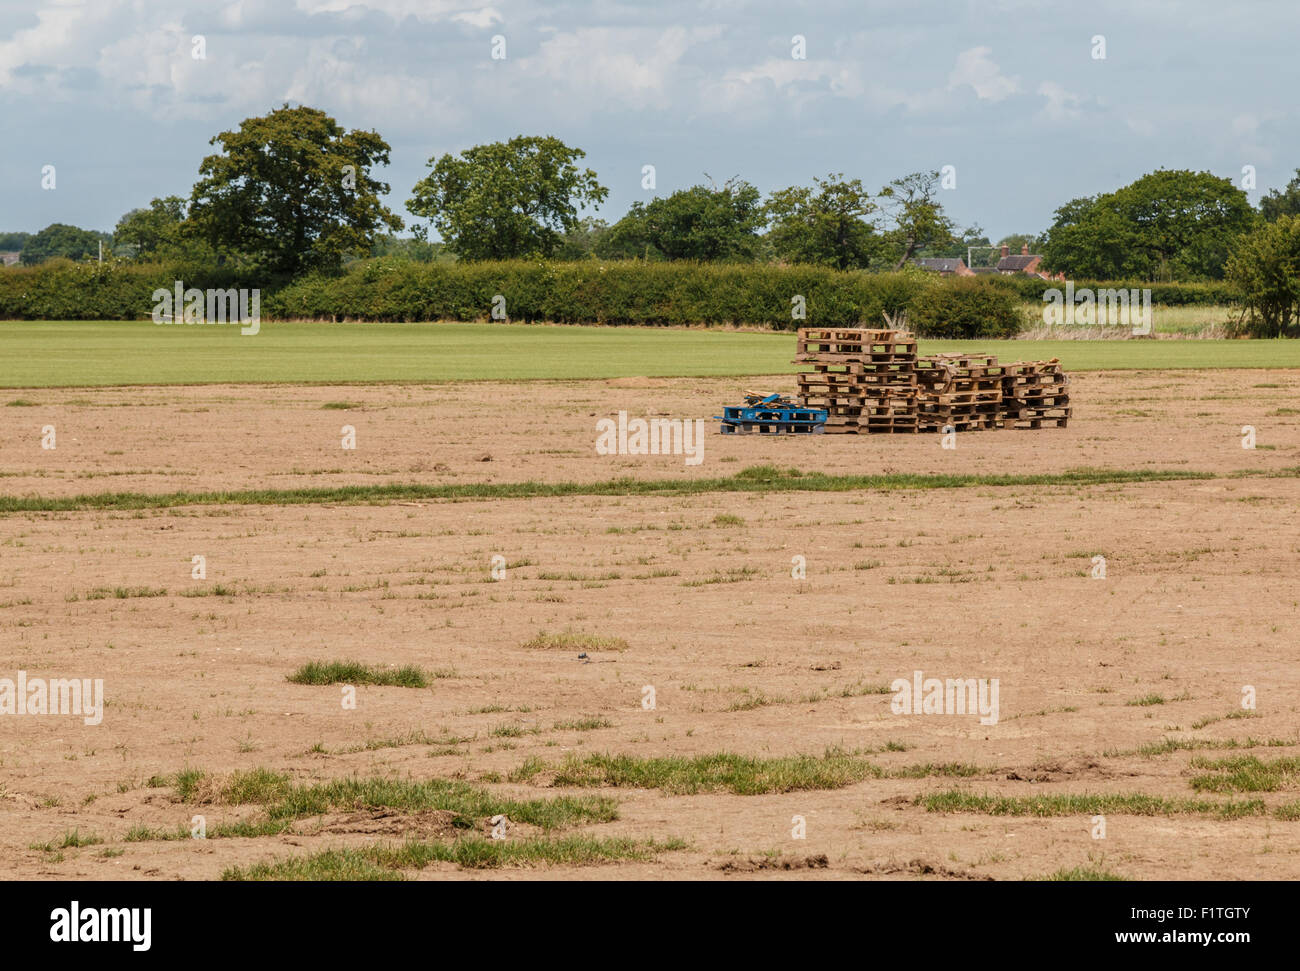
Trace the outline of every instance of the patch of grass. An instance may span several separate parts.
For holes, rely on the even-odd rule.
[[[331,401],[321,405],[321,410],[350,410],[360,408],[363,406],[355,402],[343,401]]]
[[[418,745],[445,746],[458,744],[468,740],[454,736],[433,737],[420,730],[413,730],[401,735],[368,739],[362,743],[338,750],[336,754],[353,754],[359,752]],[[309,751],[323,753],[327,752],[322,743],[318,743]]]
[[[1066,881],[1073,882],[1096,881],[1125,881],[1129,878],[1121,876],[1110,871],[1091,867],[1076,866],[1072,868],[1058,870],[1039,879],[1047,881]]]
[[[262,768],[234,772],[220,790],[220,801],[233,805],[252,804],[263,804],[284,797],[289,788],[289,776]]]
[[[59,840],[48,842],[44,844],[32,844],[30,848],[46,852],[55,852],[61,849],[76,848],[97,845],[104,843],[103,838],[93,834],[81,835],[78,828],[65,832]]]
[[[1205,739],[1171,738],[1167,737],[1156,743],[1150,743],[1132,751],[1114,752],[1116,756],[1131,755],[1154,756],[1163,755],[1178,751],[1192,751],[1206,749],[1247,749],[1261,747],[1287,747],[1300,744],[1300,740],[1279,738],[1258,739],[1251,737],[1243,739]]]
[[[180,591],[180,595],[186,597],[196,597],[219,596],[231,597],[239,595],[239,589],[235,586],[223,584],[215,584],[208,587],[189,588]]]
[[[1164,696],[1154,692],[1126,702],[1126,706],[1152,706],[1165,704],[1167,700]]]
[[[584,718],[556,722],[552,730],[561,731],[569,731],[584,732],[613,727],[613,723],[607,719],[600,717],[588,717]]]
[[[1000,816],[1031,816],[1044,817],[1074,815],[1119,814],[1150,816],[1205,815],[1227,820],[1266,814],[1267,809],[1263,801],[1223,802],[1185,798],[1169,798],[1139,794],[1067,794],[1018,797],[973,794],[956,790],[918,796],[913,802],[930,812],[947,813],[964,812]]]
[[[417,666],[409,665],[394,669],[388,669],[369,666],[356,661],[340,662],[323,662],[315,661],[304,665],[286,679],[292,683],[307,685],[331,685],[336,684],[394,686],[413,688],[427,688],[430,682],[427,673]]]
[[[522,801],[500,798],[484,789],[461,782],[437,779],[423,781],[352,778],[323,783],[293,787],[267,808],[272,819],[312,817],[333,810],[391,809],[403,812],[434,810],[450,811],[468,820],[489,818],[495,815],[504,815],[514,821],[551,829],[591,822],[606,822],[617,818],[616,803],[611,799],[595,797],[563,797]]]
[[[1300,788],[1300,757],[1282,757],[1270,760],[1262,760],[1255,756],[1237,756],[1215,760],[1195,756],[1191,763],[1193,768],[1209,770],[1207,773],[1193,777],[1190,783],[1195,790],[1224,793],[1259,792],[1270,792]]]
[[[198,769],[186,768],[170,778],[156,777],[150,780],[150,787],[172,785],[178,802],[199,804],[220,803],[233,805],[250,804],[263,804],[283,797],[290,787],[290,780],[287,775],[262,768],[237,771],[223,777],[213,776]]]
[[[735,526],[737,527],[745,525],[745,521],[742,517],[732,514],[718,514],[713,519],[713,524],[720,526]]]
[[[456,824],[467,828],[476,820],[503,814],[513,821],[549,830],[586,823],[609,822],[619,817],[614,799],[592,796],[518,800],[500,798],[485,789],[462,782],[442,779],[406,780],[355,777],[320,783],[294,785],[284,775],[260,768],[218,777],[190,768],[171,777],[154,777],[159,785],[174,785],[178,801],[191,803],[260,804],[267,810],[266,820],[276,824],[335,811],[386,809],[400,812],[447,811],[464,818]],[[250,836],[275,831],[264,820],[251,823]],[[228,826],[226,835],[238,835]],[[148,831],[148,838],[161,838]]]
[[[967,763],[922,763],[887,772],[890,777],[913,779],[931,777],[968,777],[991,774],[996,770]]]
[[[145,586],[131,587],[118,586],[113,588],[103,587],[97,587],[84,593],[84,599],[89,601],[112,598],[121,599],[162,597],[167,595],[167,590],[163,588],[153,588]]]
[[[727,753],[701,756],[641,758],[623,755],[592,755],[582,758],[571,756],[558,767],[552,784],[561,787],[602,787],[655,789],[671,794],[690,794],[726,792],[742,795],[837,789],[884,774],[880,768],[861,759],[835,754],[822,757],[800,756],[777,758],[756,758]]]
[[[543,630],[522,645],[524,649],[575,651],[581,653],[593,651],[612,651],[621,652],[627,650],[629,646],[624,638],[580,633],[570,630],[558,633],[549,633]]]
[[[792,703],[789,698],[778,696],[769,696],[761,692],[749,694],[747,690],[745,696],[727,707],[724,711],[731,712],[739,712],[755,710],[771,705],[782,705]]]
[[[256,838],[279,835],[290,830],[293,820],[254,819],[207,825],[204,834],[205,839],[242,838]],[[127,842],[168,842],[194,839],[191,829],[183,825],[170,829],[153,828],[138,824],[127,831],[123,839]]]
[[[1300,800],[1284,804],[1276,808],[1274,812],[1275,817],[1281,820],[1295,822],[1300,821]]]
[[[24,398],[12,399],[6,403],[6,407],[37,407],[38,403]]]
[[[228,881],[273,880],[403,880],[402,870],[421,869],[433,863],[452,863],[466,869],[485,869],[563,865],[580,866],[631,860],[640,861],[652,859],[661,852],[684,849],[687,843],[676,839],[663,842],[573,835],[559,838],[489,839],[481,837],[463,837],[447,843],[414,841],[399,845],[382,845],[353,849],[335,849],[309,855],[225,870],[220,879]]]
[[[187,767],[176,774],[171,784],[174,786],[178,800],[182,802],[192,802],[196,800],[199,787],[205,778],[205,773],[197,769]],[[168,780],[152,777],[149,782],[150,787],[168,786]]]
[[[537,775],[545,770],[546,766],[543,760],[535,756],[528,759],[508,775],[507,780],[512,783],[524,783],[529,781]]]

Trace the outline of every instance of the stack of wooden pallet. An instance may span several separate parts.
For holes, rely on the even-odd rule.
[[[813,371],[797,374],[799,405],[827,410],[826,433],[854,434],[1016,428],[1065,427],[1070,416],[1069,379],[1057,360],[1000,364],[994,355],[940,354],[918,359],[916,337],[904,331],[855,328],[800,328],[795,363],[812,365]]]
[[[918,410],[919,426],[922,431],[942,431],[945,427],[957,431],[995,428],[1000,416],[1003,382],[1003,369],[992,355],[939,354],[918,360]]]
[[[903,432],[915,433],[918,429],[917,408],[917,347],[915,337],[905,331],[856,328],[805,328],[799,330],[796,363],[813,365],[813,371],[797,374],[799,403],[804,406],[828,410],[825,433],[852,434]]]
[[[1002,398],[999,427],[1030,429],[1045,427],[1066,427],[1071,411],[1069,393],[1069,376],[1062,370],[1057,358],[1044,362],[1019,362],[1002,366],[1001,390]]]

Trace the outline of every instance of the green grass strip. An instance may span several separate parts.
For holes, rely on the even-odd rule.
[[[1224,802],[1190,798],[1169,798],[1139,794],[1069,794],[1017,797],[972,794],[956,790],[916,797],[914,804],[922,806],[929,812],[946,813],[964,812],[1000,816],[1029,816],[1046,817],[1071,815],[1120,814],[1147,816],[1203,815],[1227,820],[1268,814],[1263,800]]]
[[[721,492],[834,492],[927,490],[984,487],[1030,487],[1102,485],[1168,481],[1209,480],[1222,477],[1273,476],[1297,477],[1300,466],[1272,472],[1245,470],[1221,477],[1215,473],[1173,469],[1138,470],[1083,468],[1054,473],[1024,474],[932,474],[910,473],[836,476],[756,465],[730,477],[683,480],[641,480],[629,478],[587,482],[556,482],[483,483],[454,485],[410,484],[357,485],[279,490],[151,493],[129,492],[86,494],[72,497],[0,496],[0,513],[156,509],[200,505],[283,505],[331,503],[354,504],[379,504],[397,501],[521,499],[578,496],[690,495]]]
[[[607,822],[618,819],[617,801],[604,797],[562,797],[526,800],[500,798],[485,789],[459,781],[442,779],[410,780],[354,777],[319,783],[293,784],[287,775],[263,769],[243,770],[222,778],[189,767],[173,776],[157,776],[150,780],[151,787],[173,786],[177,801],[196,804],[262,805],[270,821],[293,820],[322,815],[328,812],[385,809],[401,812],[448,811],[462,818],[455,824],[468,827],[475,821],[503,814],[512,820],[549,830],[581,824]]]
[[[839,789],[863,780],[883,776],[883,770],[868,762],[848,756],[756,758],[727,753],[701,756],[644,758],[621,755],[593,755],[580,759],[572,756],[558,767],[552,785],[559,787],[606,787],[655,789],[671,794],[692,794],[722,792],[744,795]]]
[[[628,860],[641,861],[653,859],[660,852],[683,849],[686,844],[676,839],[663,842],[575,835],[557,838],[493,839],[466,836],[447,843],[411,841],[401,845],[378,845],[355,849],[333,849],[308,855],[224,870],[222,881],[306,880],[356,881],[405,880],[402,870],[423,868],[433,863],[452,863],[467,869],[569,865],[584,866]]]

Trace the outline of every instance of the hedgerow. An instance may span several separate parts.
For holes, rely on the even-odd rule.
[[[424,263],[381,257],[355,263],[339,274],[308,274],[291,281],[261,277],[253,272],[203,265],[47,262],[41,266],[0,270],[0,319],[143,319],[151,313],[155,289],[172,290],[178,279],[188,288],[256,288],[262,291],[261,308],[264,318],[369,321],[490,320],[496,305],[509,321],[644,326],[755,326],[787,331],[803,326],[865,325],[886,327],[885,319],[906,310],[909,326],[921,336],[940,338],[991,338],[1013,336],[1019,328],[1018,303],[1040,299],[1045,288],[1064,284],[1029,277],[991,276],[944,278],[915,269],[886,273],[765,264],[650,263],[631,261]],[[1227,302],[1228,294],[1217,284],[1153,285],[1154,303]],[[1117,286],[1076,280],[1076,286]]]

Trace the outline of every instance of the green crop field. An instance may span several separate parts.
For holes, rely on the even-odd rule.
[[[264,323],[258,335],[242,336],[236,326],[156,325],[151,322],[92,322],[0,321],[0,387],[273,382],[344,383],[603,378],[634,376],[717,376],[791,373],[794,335],[707,330],[443,323]],[[921,354],[962,350],[995,353],[1004,361],[1058,357],[1069,370],[1196,368],[1300,368],[1300,341],[1155,340],[1151,341],[922,341]]]

